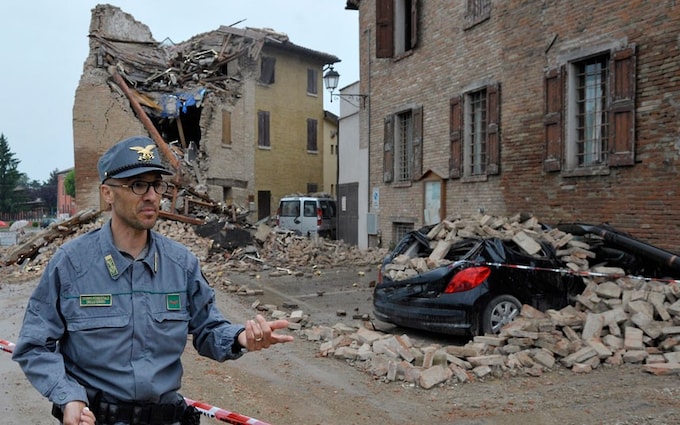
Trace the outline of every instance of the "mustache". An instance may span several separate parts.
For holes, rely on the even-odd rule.
[[[156,202],[154,202],[144,201],[139,207],[140,211],[142,209],[153,208],[157,210],[159,209],[160,204]]]

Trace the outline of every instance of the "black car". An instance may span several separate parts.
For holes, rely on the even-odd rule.
[[[485,238],[466,237],[451,246],[446,257],[451,263],[403,279],[391,280],[387,273],[396,257],[403,255],[410,257],[428,257],[432,251],[432,241],[426,236],[432,226],[408,233],[383,262],[373,296],[374,315],[379,320],[401,326],[452,335],[467,335],[494,334],[520,314],[523,303],[543,311],[550,309],[560,309],[572,303],[585,289],[584,274],[569,270],[550,243],[538,241],[541,251],[533,255],[526,254],[514,241],[495,237]],[[662,278],[680,276],[680,261],[676,255],[637,240],[606,225],[566,224],[557,228],[588,244],[595,257],[589,259],[590,266],[596,265],[621,268],[628,275]]]

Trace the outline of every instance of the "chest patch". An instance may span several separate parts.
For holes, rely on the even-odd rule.
[[[112,294],[88,294],[86,295],[80,295],[80,307],[108,307],[112,305]]]
[[[172,311],[179,311],[181,308],[181,304],[180,295],[178,294],[167,294],[166,297],[166,302],[167,310]]]

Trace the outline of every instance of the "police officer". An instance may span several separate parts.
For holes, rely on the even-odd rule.
[[[197,412],[190,410],[179,393],[182,374],[180,358],[190,333],[198,354],[220,361],[239,358],[245,351],[254,351],[293,340],[293,336],[276,333],[289,325],[286,320],[267,321],[260,315],[242,325],[232,324],[218,311],[212,290],[201,272],[199,261],[186,247],[152,230],[158,218],[160,201],[168,186],[162,175],[172,175],[162,164],[153,141],[147,137],[137,136],[120,141],[106,152],[98,162],[101,198],[111,207],[110,220],[101,228],[90,232],[62,245],[50,261],[29,301],[20,333],[13,355],[34,387],[53,403],[53,414],[66,425],[119,424],[198,424]]]

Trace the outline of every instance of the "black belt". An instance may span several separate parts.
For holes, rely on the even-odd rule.
[[[89,408],[93,411],[98,424],[113,424],[121,422],[133,425],[171,425],[179,422],[184,423],[192,423],[187,421],[191,416],[200,418],[200,414],[192,407],[187,406],[185,403],[171,404],[153,404],[141,405],[130,403],[112,403],[103,401],[99,401],[91,404]],[[53,405],[52,414],[61,421],[63,418],[63,414],[59,405]]]

